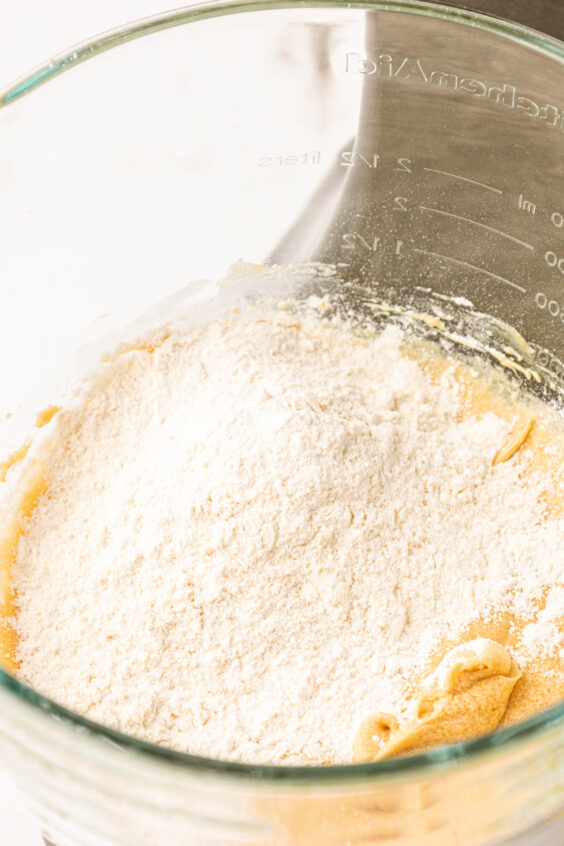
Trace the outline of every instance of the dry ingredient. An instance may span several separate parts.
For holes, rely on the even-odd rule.
[[[513,657],[524,671],[542,652],[558,655],[564,643],[557,621],[564,610],[564,520],[547,516],[542,495],[548,480],[510,452],[523,433],[492,413],[460,420],[460,390],[451,367],[434,380],[402,348],[405,339],[396,327],[370,338],[330,320],[256,308],[196,328],[177,328],[111,358],[68,408],[58,412],[46,428],[49,446],[32,447],[29,459],[43,462],[46,485],[19,538],[13,574],[17,595],[20,675],[39,690],[90,718],[157,743],[204,756],[268,763],[333,763],[351,761],[354,736],[366,716],[389,712],[411,725],[410,682],[444,643],[461,637],[468,623],[499,613],[530,621]],[[511,689],[517,677],[510,663]]]

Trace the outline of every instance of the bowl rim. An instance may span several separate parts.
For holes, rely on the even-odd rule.
[[[112,729],[73,712],[41,694],[0,667],[0,690],[8,693],[14,700],[48,716],[58,723],[152,762],[165,763],[191,772],[220,774],[233,777],[271,782],[323,784],[384,779],[394,775],[422,776],[436,770],[450,768],[489,752],[512,747],[534,738],[564,722],[564,701],[512,726],[475,739],[438,747],[422,754],[365,764],[308,766],[248,764],[193,755],[158,746]],[[0,90],[0,108],[5,107],[79,64],[129,41],[171,28],[199,21],[252,12],[268,12],[284,10],[307,11],[316,10],[393,12],[439,19],[480,29],[535,50],[564,65],[564,42],[522,25],[488,14],[423,0],[355,0],[345,3],[341,0],[227,0],[216,2],[211,1],[184,7],[131,22],[95,36],[46,61]]]
[[[79,43],[45,61],[6,86],[0,86],[0,108],[5,107],[79,64],[130,41],[167,29],[198,21],[250,12],[268,12],[284,10],[297,10],[332,9],[336,11],[373,11],[394,12],[445,20],[487,31],[522,44],[564,64],[564,42],[536,30],[497,16],[427,0],[352,0],[346,3],[341,0],[225,0],[218,2],[204,1],[133,21],[99,34],[88,40]]]

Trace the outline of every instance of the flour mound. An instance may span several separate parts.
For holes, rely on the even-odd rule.
[[[353,736],[365,715],[381,711],[402,714],[407,682],[443,639],[458,636],[468,621],[500,608],[523,612],[563,565],[562,526],[542,522],[543,507],[534,484],[523,485],[517,460],[492,468],[492,457],[509,432],[508,424],[491,414],[457,423],[458,393],[452,373],[447,370],[436,385],[401,349],[402,333],[394,327],[370,338],[318,318],[257,310],[233,315],[201,327],[174,330],[158,347],[133,350],[114,357],[68,409],[57,415],[54,445],[45,460],[48,484],[20,541],[13,575],[18,592],[21,675],[33,686],[72,709],[125,732],[190,753],[257,763],[350,762]]]

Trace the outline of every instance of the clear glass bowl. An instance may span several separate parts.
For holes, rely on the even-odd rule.
[[[322,262],[338,267],[338,293],[357,312],[376,297],[394,304],[451,303],[454,328],[477,318],[486,339],[495,344],[501,319],[527,339],[526,364],[538,372],[544,394],[561,394],[564,369],[564,170],[562,166],[564,45],[531,30],[479,14],[423,2],[297,2],[230,3],[193,6],[112,31],[51,60],[0,93],[0,216],[3,307],[0,311],[0,395],[7,439],[19,436],[24,415],[52,401],[59,377],[79,371],[86,354],[99,351],[116,330],[156,303],[179,292],[186,309],[198,307],[204,287],[190,280],[222,278],[233,261],[288,264]],[[311,768],[248,766],[181,755],[115,733],[68,712],[0,670],[0,741],[3,762],[31,803],[48,838],[59,846],[165,846],[227,844],[470,846],[510,841],[538,828],[536,843],[557,843],[558,834],[541,828],[561,814],[564,783],[564,705],[494,735],[409,758],[369,765]],[[248,295],[233,282],[230,297]]]

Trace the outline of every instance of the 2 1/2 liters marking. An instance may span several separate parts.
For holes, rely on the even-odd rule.
[[[340,165],[343,167],[354,167],[357,163],[366,165],[369,169],[377,169],[381,156],[376,153],[366,156],[357,151],[346,151],[341,153],[341,158]],[[397,164],[393,168],[394,171],[405,172],[410,174],[413,172],[411,168],[412,163],[411,159],[404,157],[400,157],[396,159]]]
[[[340,167],[366,166],[370,169],[376,169],[384,164],[382,156],[376,152],[364,153],[357,151],[346,151],[341,153]],[[499,188],[472,178],[470,176],[425,166],[421,169],[425,172],[437,174],[502,196],[504,192]],[[403,172],[409,174],[413,174],[414,163],[412,158],[402,156],[394,159],[390,170],[394,172]],[[537,204],[520,193],[518,200],[518,208],[534,216],[537,211]],[[564,215],[558,211],[552,211],[550,220],[557,229],[564,228]],[[408,201],[404,198],[400,198],[404,203]]]
[[[387,171],[412,175],[414,171],[414,159],[402,156],[386,160],[377,152],[344,151],[341,155],[340,166],[350,168],[358,166],[375,170],[379,168]],[[456,220],[463,224],[478,227],[494,236],[505,238],[535,253],[535,246],[509,233],[478,220],[461,215],[447,209],[430,206],[420,205],[419,209],[421,213],[435,214]],[[526,288],[505,277],[490,270],[458,258],[434,251],[414,248],[416,252],[473,270],[505,284],[522,293],[526,293]],[[475,179],[471,176],[431,167],[423,166],[422,170],[430,174],[434,174],[501,196],[505,192],[500,188]],[[357,246],[373,253],[382,250],[382,242],[379,236],[370,239],[357,232],[351,232],[343,234],[343,249],[354,250]],[[564,275],[564,257],[551,250],[546,250],[543,257],[545,264],[551,269]],[[537,203],[521,192],[516,200],[518,209],[531,217],[537,214]],[[408,198],[403,195],[390,198],[392,212],[407,213],[411,211]],[[552,225],[557,229],[564,229],[564,214],[555,210],[549,213]],[[398,239],[394,255],[402,257],[402,243]],[[549,311],[552,315],[556,305],[555,301],[550,301],[552,307]],[[546,296],[541,292],[541,299]],[[542,308],[537,300],[537,307]]]

